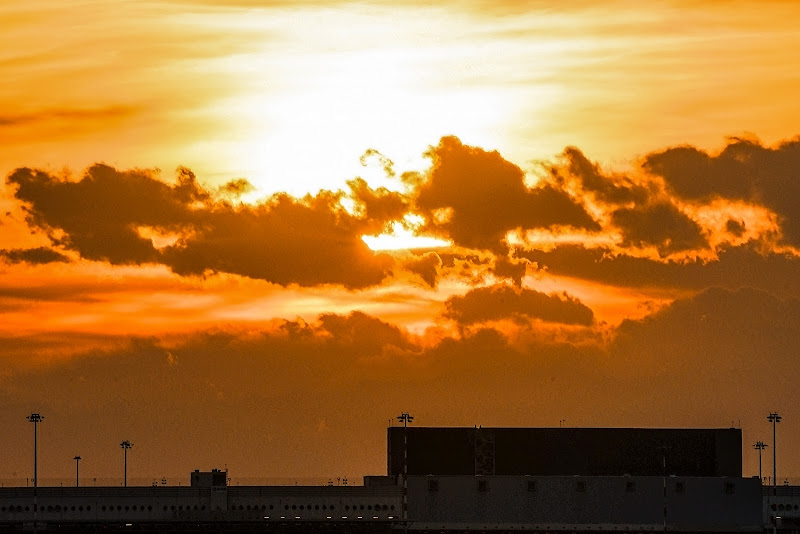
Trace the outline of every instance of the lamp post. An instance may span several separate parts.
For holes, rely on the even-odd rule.
[[[772,412],[767,416],[768,421],[773,424],[773,486],[776,487],[777,485],[776,454],[776,427],[777,423],[781,421],[782,417],[776,412]]]
[[[34,532],[38,531],[37,530],[38,494],[38,456],[37,452],[38,448],[38,424],[45,418],[38,413],[31,413],[31,415],[26,417],[28,421],[34,424],[34,495],[33,514],[34,512],[33,522]]]
[[[759,478],[763,485],[762,470],[762,450],[769,446],[763,442],[759,440],[753,445],[754,449],[759,450]]]
[[[413,417],[407,412],[403,412],[397,417],[398,421],[403,422],[404,428],[403,436],[404,438],[404,450],[403,473],[403,520],[407,522],[408,510],[408,496],[407,477],[408,466],[407,453],[407,424],[413,422]]]
[[[124,487],[127,487],[127,450],[132,448],[133,444],[128,440],[124,440],[120,445],[124,452]]]
[[[79,487],[79,462],[82,458],[78,455],[73,458],[76,462],[76,487]]]

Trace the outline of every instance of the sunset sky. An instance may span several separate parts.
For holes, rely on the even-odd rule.
[[[33,431],[25,415],[41,412],[39,475],[44,482],[72,476],[78,454],[85,478],[122,478],[121,440],[130,439],[129,476],[135,479],[186,478],[192,469],[228,468],[232,477],[352,477],[386,473],[386,425],[403,410],[424,426],[537,426],[742,427],[744,475],[758,475],[757,439],[769,443],[763,473],[772,472],[771,410],[785,417],[778,427],[778,475],[800,477],[800,60],[800,6],[794,2],[473,1],[407,2],[161,0],[43,1],[0,3],[0,365],[0,483],[31,477]]]

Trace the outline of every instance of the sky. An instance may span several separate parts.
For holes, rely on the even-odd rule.
[[[771,411],[778,411],[778,479],[800,476],[800,425],[797,420],[800,332],[800,35],[796,2],[467,1],[391,2],[221,0],[43,1],[0,4],[0,404],[0,483],[18,483],[31,475],[33,431],[25,416],[37,411],[46,417],[39,427],[39,477],[45,483],[71,477],[79,454],[82,477],[121,482],[123,439],[132,441],[127,470],[133,480],[186,479],[193,469],[227,468],[234,479],[336,477],[386,473],[386,427],[404,410],[421,426],[530,426],[742,428],[744,475],[758,475],[757,440],[765,441],[764,476],[772,471]]]

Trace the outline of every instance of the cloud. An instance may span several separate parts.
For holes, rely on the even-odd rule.
[[[360,217],[347,214],[339,204],[340,194],[325,192],[299,199],[279,193],[257,206],[241,205],[236,207],[213,198],[187,169],[180,169],[174,186],[161,181],[151,172],[142,170],[118,171],[106,165],[95,165],[78,181],[60,179],[48,173],[24,168],[15,170],[7,180],[16,187],[15,197],[25,203],[28,224],[45,231],[55,245],[77,251],[83,258],[115,264],[163,263],[180,275],[202,275],[208,272],[226,272],[266,280],[283,285],[295,284],[311,286],[329,283],[355,288],[378,284],[389,275],[393,262],[388,256],[372,253],[360,238],[366,228],[385,224],[383,217],[397,212],[391,201],[392,194],[357,184],[356,190],[369,210],[381,212]],[[142,227],[180,236],[176,243],[159,248],[141,233]]]
[[[681,198],[694,201],[704,201],[718,197],[751,202],[764,205],[779,215],[784,238],[789,245],[800,246],[800,206],[796,200],[800,195],[800,181],[797,177],[800,166],[800,139],[784,142],[773,148],[765,147],[756,140],[733,138],[719,154],[713,155],[691,146],[680,146],[649,154],[644,158],[643,168],[654,175],[662,177],[671,189]]]
[[[617,209],[611,215],[612,223],[623,231],[622,247],[644,248],[654,246],[662,257],[673,253],[704,248],[708,244],[699,225],[671,203],[660,201],[648,205]]]
[[[528,188],[521,168],[504,159],[498,152],[487,152],[480,148],[464,145],[457,137],[443,137],[438,145],[426,153],[432,162],[431,171],[417,184],[416,206],[426,217],[428,230],[438,232],[464,247],[487,250],[502,251],[506,249],[505,237],[508,232],[515,229],[547,228],[558,224],[591,230],[600,230],[599,226],[581,205],[567,193],[550,185]]]
[[[91,120],[105,120],[124,117],[134,113],[134,108],[127,106],[111,106],[107,107],[93,109],[79,108],[71,108],[49,109],[40,110],[34,113],[26,113],[6,114],[0,115],[0,127],[4,127],[26,125],[30,123],[57,121],[68,121],[72,123],[76,121]]]
[[[434,252],[426,252],[417,258],[406,261],[403,266],[407,270],[418,275],[430,288],[435,288],[439,277],[439,270],[442,265],[442,260],[438,254]]]
[[[800,279],[796,275],[800,262],[800,258],[789,254],[763,253],[750,245],[722,249],[716,260],[661,261],[621,254],[606,248],[587,249],[581,245],[563,245],[548,251],[536,250],[516,251],[517,255],[537,264],[539,268],[553,274],[590,280],[620,287],[701,290],[715,285],[731,289],[747,286],[758,288],[777,294],[800,297]]]
[[[535,290],[514,288],[505,284],[474,289],[462,296],[451,297],[445,302],[446,310],[444,316],[462,325],[468,325],[502,319],[529,321],[533,319],[568,324],[592,325],[594,318],[592,310],[573,297],[566,294],[557,294],[549,295]]]
[[[111,471],[118,460],[108,436],[126,435],[144,452],[135,466],[139,473],[185,476],[185,471],[228,464],[233,474],[285,476],[379,473],[385,468],[385,423],[401,407],[415,413],[425,425],[549,426],[564,418],[576,426],[728,426],[729,414],[754,432],[764,424],[764,412],[800,402],[794,380],[800,371],[795,349],[800,342],[800,300],[782,299],[754,289],[727,290],[715,288],[677,301],[644,320],[627,321],[609,333],[611,340],[579,343],[554,341],[533,327],[516,341],[492,328],[470,329],[462,338],[443,334],[425,341],[394,325],[357,311],[348,315],[324,314],[311,324],[299,319],[261,330],[216,330],[166,338],[125,338],[98,340],[106,344],[63,359],[30,363],[30,356],[82,346],[79,336],[3,338],[0,350],[4,373],[0,376],[1,426],[16,429],[32,405],[47,415],[48,439],[90,453],[97,472]],[[0,476],[28,464],[23,432],[0,434],[0,446],[8,452]],[[323,443],[311,439],[322,416],[335,433]],[[69,465],[56,463],[42,467],[53,476],[69,477]],[[786,458],[796,458],[800,449],[787,434]],[[500,308],[497,291],[483,302]],[[512,304],[496,314],[505,313],[523,299],[512,296]],[[785,466],[788,471],[800,466],[796,461]],[[256,448],[264,452],[255,459],[251,453]]]
[[[61,253],[51,248],[45,247],[38,247],[26,249],[0,249],[0,257],[4,258],[7,262],[12,263],[44,264],[57,262],[64,263],[70,262],[69,258]]]
[[[599,200],[607,203],[621,205],[632,203],[640,204],[646,202],[651,191],[645,185],[636,183],[626,176],[622,175],[611,175],[604,173],[598,164],[591,161],[577,147],[567,147],[564,151],[558,164],[547,164],[546,167],[551,177],[558,183],[566,183],[572,180],[576,180],[584,191],[592,193]]]

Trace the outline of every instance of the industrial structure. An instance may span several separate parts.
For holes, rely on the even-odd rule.
[[[788,486],[762,486],[760,478],[742,478],[742,446],[740,429],[456,428],[415,428],[405,425],[387,430],[387,475],[366,476],[361,486],[228,486],[226,471],[192,472],[189,487],[160,486],[0,488],[0,530],[79,531],[143,530],[148,531],[224,531],[435,532],[605,532],[754,533],[772,529],[789,534],[800,530],[800,488]]]

